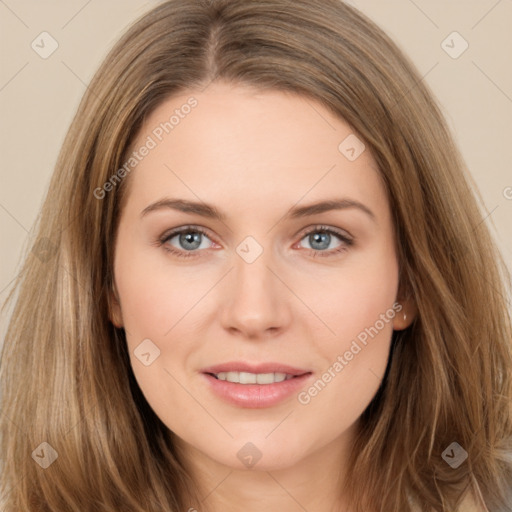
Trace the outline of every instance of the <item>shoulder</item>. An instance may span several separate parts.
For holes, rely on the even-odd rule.
[[[458,508],[458,512],[489,512],[487,507],[485,505],[478,492],[471,491],[466,494],[464,499]]]
[[[457,512],[489,512],[489,511],[482,499],[481,494],[477,491],[470,489],[466,494],[463,499],[456,511]],[[420,512],[420,508],[417,503],[413,502],[415,501],[409,497],[409,501],[414,512]]]

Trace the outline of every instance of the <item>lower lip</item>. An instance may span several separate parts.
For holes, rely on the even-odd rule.
[[[240,407],[253,408],[262,408],[274,406],[292,395],[298,393],[305,383],[312,375],[310,372],[278,383],[268,384],[247,384],[233,383],[226,381],[220,380],[209,374],[202,374],[207,380],[213,392],[229,403]]]

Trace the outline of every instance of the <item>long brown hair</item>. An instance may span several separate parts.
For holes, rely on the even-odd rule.
[[[147,404],[133,376],[123,331],[109,321],[115,235],[129,176],[119,180],[100,199],[97,192],[125,163],[129,148],[146,117],[171,94],[206,87],[212,80],[294,92],[318,101],[348,123],[373,153],[386,186],[397,235],[401,294],[413,296],[419,312],[411,328],[393,334],[392,352],[383,385],[361,418],[345,489],[355,512],[369,511],[454,510],[468,489],[481,494],[490,512],[512,510],[512,388],[511,321],[507,306],[510,277],[487,228],[471,188],[468,173],[432,95],[414,67],[385,34],[361,13],[337,0],[167,0],[134,23],[108,55],[88,87],[61,150],[36,230],[37,235],[8,299],[14,306],[2,351],[0,385],[2,412],[0,436],[2,505],[5,512],[124,510],[137,512],[186,510],[200,503],[191,477],[177,454],[169,431]],[[455,441],[469,454],[467,460],[456,469],[447,463],[445,453]]]

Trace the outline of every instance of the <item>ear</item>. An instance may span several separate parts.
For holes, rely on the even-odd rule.
[[[396,307],[396,314],[393,320],[393,330],[403,330],[410,326],[416,317],[417,315],[417,307],[415,302],[413,298],[408,298],[397,301],[401,308]]]
[[[113,325],[118,328],[122,328],[123,326],[122,312],[115,283],[113,283],[111,288],[108,293],[108,312],[109,318]]]

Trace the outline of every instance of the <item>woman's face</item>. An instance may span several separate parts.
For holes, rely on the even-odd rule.
[[[252,88],[213,83],[203,92],[183,93],[164,102],[147,120],[135,143],[128,196],[122,213],[115,248],[115,285],[119,301],[111,315],[114,324],[125,328],[133,372],[144,395],[156,414],[187,448],[233,468],[256,467],[267,470],[288,467],[320,451],[341,452],[349,446],[358,419],[376,393],[385,372],[393,329],[403,329],[408,304],[398,303],[398,266],[390,208],[375,162],[348,125],[313,100],[281,92],[258,92]]]

